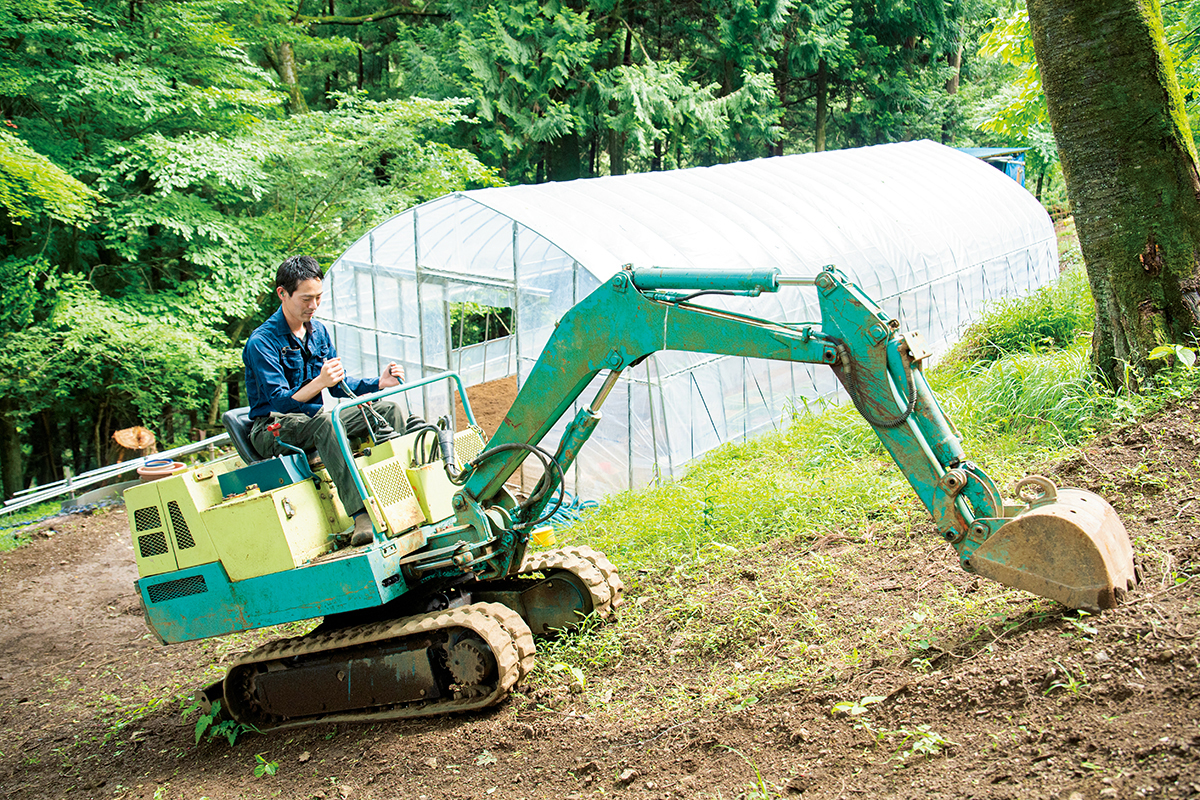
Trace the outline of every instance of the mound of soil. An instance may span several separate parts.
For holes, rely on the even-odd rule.
[[[517,378],[515,374],[507,377],[472,386],[466,387],[466,393],[476,422],[487,434],[489,438],[493,436],[509,410],[518,393]],[[461,400],[456,396],[456,430],[465,427],[466,419]]]
[[[608,698],[544,685],[485,713],[367,726],[319,726],[274,736],[246,735],[232,747],[223,741],[194,742],[194,722],[181,719],[180,699],[220,674],[236,651],[280,633],[163,647],[145,630],[133,585],[136,575],[124,514],[121,509],[41,523],[32,543],[0,556],[0,777],[7,797],[201,798],[579,798],[600,794],[634,798],[962,798],[1149,798],[1200,796],[1200,686],[1197,682],[1200,585],[1190,578],[1200,562],[1200,397],[1191,398],[1130,429],[1114,432],[1051,471],[1062,482],[1097,491],[1113,503],[1139,547],[1147,578],[1117,610],[1083,618],[1015,592],[1009,601],[1018,612],[1002,625],[938,644],[920,666],[907,658],[848,665],[842,672],[737,704],[655,703],[641,710]],[[969,598],[975,579],[944,568],[900,569],[895,554],[832,530],[824,545],[859,552],[870,564],[868,601],[901,608],[944,586]],[[702,666],[659,647],[629,647],[620,660],[588,679],[651,695],[695,685]],[[735,584],[752,583],[802,554],[798,544],[780,541],[714,570],[704,591],[718,595]],[[659,587],[643,576],[630,582],[629,604],[660,603]],[[925,565],[946,564],[946,548],[931,537],[920,538]],[[787,658],[779,640],[752,642],[750,655]],[[740,665],[717,649],[711,659],[734,673]],[[844,613],[852,597],[832,597]]]

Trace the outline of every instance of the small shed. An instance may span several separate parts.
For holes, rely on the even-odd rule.
[[[1002,171],[1009,177],[1023,187],[1025,183],[1025,155],[1029,147],[980,147],[978,148],[958,148],[960,151],[984,161]]]
[[[625,265],[699,269],[777,268],[785,275],[814,275],[826,264],[835,264],[908,328],[920,329],[935,352],[947,349],[988,300],[1030,293],[1058,275],[1056,239],[1050,218],[1035,199],[1017,183],[978,159],[928,140],[757,160],[719,166],[457,192],[415,207],[382,222],[349,248],[328,271],[325,301],[319,312],[351,374],[375,374],[391,359],[404,364],[410,380],[456,370],[468,386],[512,376],[524,380],[561,315]],[[822,400],[840,401],[840,387],[826,367],[665,351],[625,372],[603,408],[604,417],[569,475],[568,488],[589,499],[682,474],[686,464],[719,444],[779,427],[787,409]],[[819,321],[815,289],[791,288],[757,298],[705,298],[711,305],[780,321]],[[508,337],[456,349],[451,323],[452,304],[466,302],[513,310],[514,331]],[[426,390],[412,410],[429,419],[449,412],[453,402],[447,389]]]

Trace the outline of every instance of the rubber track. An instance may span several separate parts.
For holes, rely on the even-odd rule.
[[[624,586],[616,568],[602,551],[598,551],[588,545],[574,548],[569,548],[575,551],[582,557],[592,562],[601,573],[609,587],[611,596],[610,608],[613,612],[624,603]]]
[[[527,552],[519,570],[519,575],[556,570],[570,571],[587,587],[592,601],[593,611],[603,619],[610,620],[615,617],[615,609],[623,603],[623,585],[615,568],[602,552],[586,546],[580,546],[531,553]]]
[[[239,658],[230,669],[225,679],[241,666],[384,642],[391,639],[427,633],[443,628],[465,628],[475,632],[487,643],[496,660],[498,676],[490,691],[478,696],[431,700],[400,705],[374,711],[344,712],[292,721],[285,720],[277,724],[255,724],[261,730],[278,730],[322,723],[377,721],[437,715],[477,709],[500,703],[533,666],[534,643],[529,628],[517,613],[498,603],[476,603],[464,607],[337,630],[321,634],[268,643]],[[225,691],[238,690],[226,684]],[[232,710],[227,697],[226,708]]]

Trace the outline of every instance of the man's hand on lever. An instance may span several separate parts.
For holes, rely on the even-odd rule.
[[[404,380],[405,374],[403,367],[391,361],[385,368],[380,376],[379,385],[381,389],[388,388],[399,385]]]

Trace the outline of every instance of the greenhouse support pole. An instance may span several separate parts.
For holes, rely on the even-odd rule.
[[[650,424],[652,443],[653,467],[651,471],[653,476],[658,474],[658,454],[657,439],[656,416],[654,410],[653,393],[651,383],[651,376],[649,358],[644,364],[648,394],[648,406],[650,418]]]
[[[519,263],[520,259],[519,240],[519,225],[514,219],[512,227],[513,275],[514,298],[513,313],[513,335],[517,356],[516,360],[518,388],[521,382],[521,360],[522,356],[521,343],[520,307],[522,299],[519,277]]]
[[[657,358],[652,356],[647,362],[653,361],[657,378],[657,385],[659,390],[660,414],[663,420],[664,442],[667,455],[668,471],[669,477],[674,478],[674,463],[669,430],[669,421],[665,411],[665,402],[664,398],[661,374],[661,366],[657,363]]]
[[[336,303],[336,294],[334,290],[334,285],[336,276],[332,269],[326,273],[329,283],[328,289],[329,301],[329,308],[328,313],[332,326],[331,337],[333,346],[335,350],[338,348],[338,333],[339,327],[336,323],[337,304]]]
[[[513,219],[512,228],[513,297],[512,334],[516,351],[516,374],[519,392],[521,387],[522,357],[520,334],[520,313],[521,295],[519,277],[519,261],[520,257],[519,244],[519,223]],[[520,471],[520,486],[524,491],[524,482],[525,470],[523,465]]]
[[[726,435],[730,435],[730,426],[728,416],[726,384],[720,363],[724,357],[716,359],[715,369],[717,380],[719,397],[721,401],[720,408],[722,415],[722,428]],[[722,433],[717,427],[701,390],[700,396],[711,422],[718,446],[723,440]],[[702,388],[697,385],[698,392]]]
[[[579,266],[579,261],[572,259],[572,296],[571,294],[572,308],[579,302],[578,286]],[[574,489],[576,497],[579,497],[580,489],[580,475],[581,469],[579,459],[573,464],[574,472]],[[579,410],[579,403],[575,402],[573,410],[576,414]]]
[[[419,211],[413,208],[413,236],[414,270],[415,287],[417,296],[418,332],[420,367],[420,379],[425,378],[427,361],[425,339],[423,305],[423,291],[421,277],[421,256],[419,230]],[[428,385],[421,386],[422,416],[427,418],[429,414],[429,406]]]
[[[747,357],[742,357],[742,383],[743,405],[743,434],[742,439],[746,440],[748,436],[749,426],[749,412],[747,370]]]
[[[628,469],[628,490],[634,490],[634,460],[633,433],[634,429],[633,422],[632,399],[632,381],[627,382],[627,415]]]
[[[444,279],[443,288],[443,323],[446,345],[446,370],[451,371],[451,355],[453,351],[453,329],[450,305],[450,292],[449,279]],[[455,388],[452,381],[445,381],[449,413],[453,416],[455,412],[454,400]],[[461,369],[461,351],[459,357],[459,366]],[[486,343],[484,353],[486,358]]]
[[[378,314],[377,268],[374,257],[374,236],[372,231],[369,235],[369,262],[371,266],[371,276],[372,315],[375,345],[376,367],[379,374],[383,373],[383,367],[379,332],[380,328]]]

